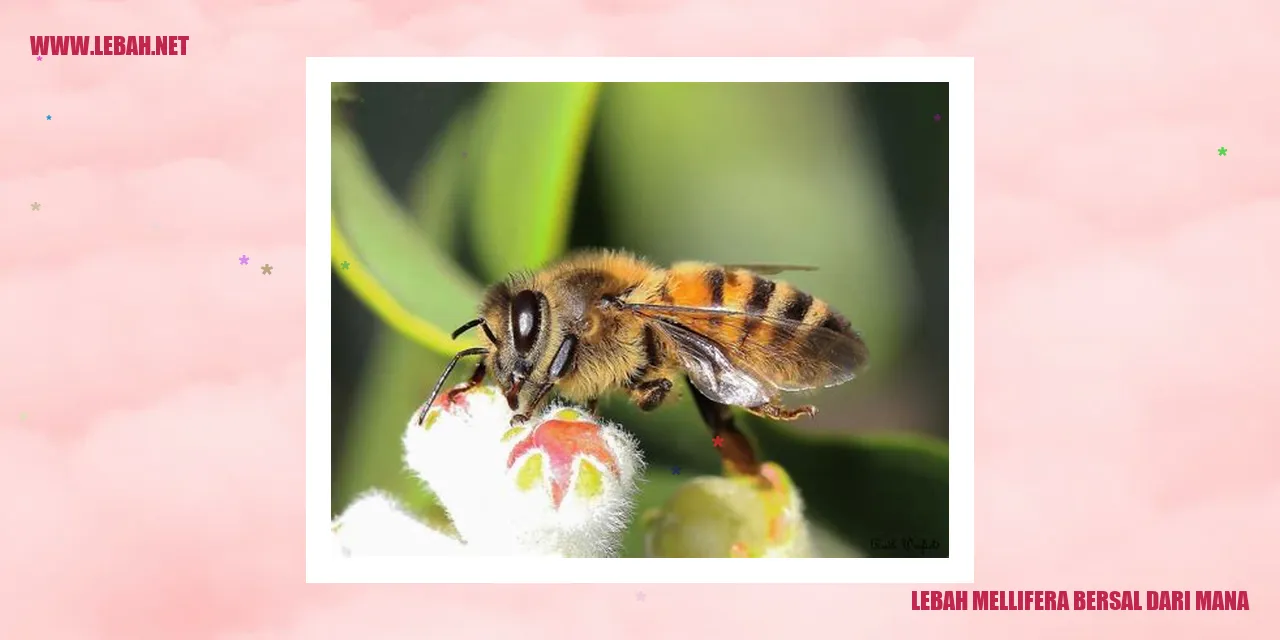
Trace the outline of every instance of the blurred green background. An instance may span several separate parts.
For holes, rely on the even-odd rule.
[[[429,392],[450,354],[469,343],[449,341],[447,333],[473,316],[481,288],[512,270],[535,268],[577,246],[625,247],[660,264],[689,259],[726,263],[805,264],[820,270],[778,275],[836,306],[861,330],[871,350],[871,369],[856,381],[788,402],[818,405],[818,417],[785,425],[739,415],[763,455],[785,466],[804,496],[822,556],[947,556],[948,325],[947,84],[483,84],[389,83],[333,85],[333,509],[336,514],[358,493],[374,486],[395,492],[432,521],[444,522],[435,499],[402,469],[399,439],[407,419]],[[640,413],[619,396],[604,399],[600,412],[637,434],[650,467],[637,512],[662,503],[678,484],[696,474],[719,474],[719,458],[687,395],[650,414]],[[641,556],[639,531],[632,529],[625,542],[627,556]],[[470,373],[469,364],[454,373],[455,380]]]

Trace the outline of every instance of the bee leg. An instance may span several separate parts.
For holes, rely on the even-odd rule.
[[[593,398],[588,400],[584,403],[586,408],[591,415],[596,415],[598,407],[599,402],[599,398]]]
[[[664,378],[659,378],[641,383],[631,388],[630,392],[633,400],[639,409],[643,411],[652,411],[662,404],[673,387],[671,380]]]
[[[792,421],[802,417],[811,417],[817,413],[817,408],[811,405],[805,405],[794,408],[789,408],[773,403],[767,403],[753,407],[749,407],[746,411],[758,416],[781,421]]]
[[[453,402],[457,401],[457,396],[479,385],[483,380],[486,374],[486,366],[482,361],[476,368],[471,376],[468,380],[453,387],[446,394],[448,401]]]
[[[692,396],[703,420],[711,430],[713,435],[721,439],[720,451],[725,466],[742,475],[759,475],[760,467],[753,446],[746,436],[736,427],[730,406],[712,401],[704,395],[690,382],[689,386],[692,392]]]

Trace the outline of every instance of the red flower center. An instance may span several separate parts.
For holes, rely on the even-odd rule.
[[[545,455],[550,469],[551,493],[554,506],[558,509],[567,491],[572,477],[573,462],[576,457],[583,456],[591,458],[598,464],[605,466],[617,477],[621,474],[617,462],[601,435],[601,427],[589,422],[558,420],[548,420],[535,427],[526,437],[515,444],[508,458],[508,469],[514,466],[517,460],[533,449],[537,449]]]

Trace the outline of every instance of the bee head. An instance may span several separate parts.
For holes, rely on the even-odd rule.
[[[490,375],[504,389],[507,400],[513,411],[517,409],[519,396],[526,383],[534,374],[545,350],[549,328],[550,305],[545,294],[528,286],[528,282],[508,281],[496,285],[487,292],[477,324],[481,324],[491,345],[486,360]]]
[[[543,387],[552,384],[568,370],[577,341],[572,335],[556,339],[551,305],[545,293],[525,282],[502,283],[490,291],[481,309],[487,336],[492,345],[487,361],[494,380],[504,389],[506,398],[513,411],[518,410],[520,394],[528,386]]]

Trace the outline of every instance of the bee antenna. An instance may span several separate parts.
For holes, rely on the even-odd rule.
[[[484,323],[483,318],[476,318],[465,323],[453,331],[450,338],[456,340],[458,336],[471,329],[479,325]]]
[[[470,356],[483,355],[488,354],[488,349],[483,347],[473,347],[461,351],[455,354],[444,370],[434,387],[417,420],[417,424],[421,425],[430,409],[434,403],[444,383],[461,358]]]
[[[451,339],[455,340],[463,333],[477,326],[481,326],[488,340],[496,346],[499,342],[488,326],[484,318],[480,317],[467,322],[452,332]]]

